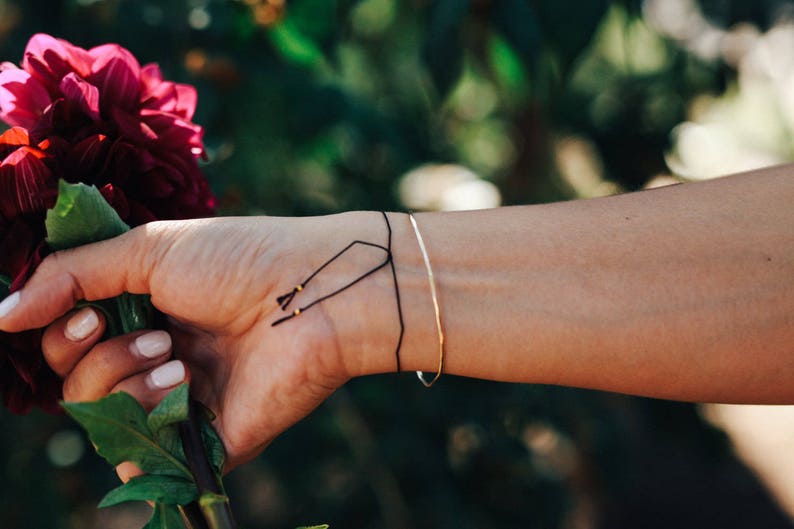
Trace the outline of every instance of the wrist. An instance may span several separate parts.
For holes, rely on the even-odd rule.
[[[352,212],[339,215],[338,233],[347,234],[342,240],[337,240],[337,251],[354,240],[360,240],[385,246],[389,245],[389,225],[391,229],[391,249],[395,275],[389,263],[348,291],[336,302],[328,303],[326,312],[331,320],[342,361],[348,377],[397,372],[398,360],[402,371],[422,370],[436,372],[438,365],[437,334],[427,274],[421,252],[407,215],[402,213],[387,213],[388,225],[380,212]],[[352,267],[357,275],[383,262],[386,257],[385,252],[364,249],[355,255],[351,254],[345,268]],[[340,269],[335,282],[341,285],[342,276],[353,277],[354,272]],[[401,317],[404,333],[400,341]]]

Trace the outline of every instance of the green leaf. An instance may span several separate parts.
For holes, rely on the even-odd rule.
[[[214,414],[208,409],[204,408],[204,413],[201,414],[200,423],[201,433],[203,444],[208,458],[220,482],[222,479],[224,465],[225,467],[226,453],[222,441],[211,423]]]
[[[437,90],[441,97],[445,97],[460,77],[462,71],[464,53],[460,35],[462,26],[470,7],[470,0],[436,0],[431,7],[425,41],[423,46],[422,57],[428,68]]]
[[[153,309],[149,295],[124,293],[114,298],[116,305],[116,309],[119,316],[121,331],[124,334],[145,329],[151,327],[151,322],[153,318]]]
[[[187,421],[189,417],[189,387],[187,383],[183,383],[178,386],[169,393],[149,415],[147,419],[148,426],[153,433],[157,434],[162,427],[172,425],[182,422]]]
[[[185,464],[156,442],[148,423],[145,411],[132,396],[124,392],[112,394],[94,402],[63,402],[62,406],[87,432],[99,455],[106,459],[113,467],[125,461],[133,461],[145,472],[154,474],[173,475],[192,479],[192,475]]]
[[[55,206],[47,211],[45,223],[47,232],[47,242],[53,250],[62,250],[111,238],[119,235],[129,230],[129,226],[122,221],[116,212],[107,202],[96,187],[79,183],[73,185],[60,179],[58,196]]]
[[[147,525],[142,529],[186,529],[181,515],[177,507],[160,503],[156,503],[153,514]]]
[[[306,526],[302,526],[295,529],[329,529],[330,526],[327,524],[322,524],[324,525]]]
[[[499,0],[494,3],[492,14],[494,26],[504,37],[507,41],[518,53],[522,58],[531,74],[534,73],[542,45],[541,29],[535,12],[531,4],[525,0]]]
[[[99,504],[100,508],[107,507],[130,501],[151,501],[173,505],[185,505],[198,498],[198,491],[196,485],[192,482],[178,477],[149,474],[133,478],[125,484],[109,492]]]
[[[286,19],[270,29],[268,35],[275,48],[288,61],[302,65],[309,66],[320,64],[324,58],[321,50],[311,39],[300,32],[300,31],[290,19]]]
[[[148,416],[147,421],[149,427],[158,443],[173,456],[181,461],[186,461],[179,431],[178,424],[189,419],[189,385],[185,383],[172,390]]]

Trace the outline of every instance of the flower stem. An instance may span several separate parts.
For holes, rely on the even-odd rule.
[[[195,501],[187,505],[178,506],[186,527],[186,529],[209,529],[198,502]]]
[[[189,420],[180,424],[179,429],[185,455],[199,491],[199,506],[210,529],[236,529],[236,524],[232,515],[229,501],[210,464],[203,443],[200,424],[201,412],[198,403],[191,399],[189,405]]]

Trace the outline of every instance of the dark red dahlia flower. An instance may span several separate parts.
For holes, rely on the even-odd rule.
[[[208,216],[214,212],[215,200],[196,160],[205,155],[201,127],[191,122],[198,98],[194,87],[164,80],[157,64],[141,66],[129,50],[112,43],[86,50],[48,35],[38,34],[30,39],[20,67],[8,62],[0,64],[0,120],[13,127],[0,136],[0,274],[12,292],[21,287],[48,251],[45,239],[44,217],[56,199],[59,179],[96,185],[125,222],[132,226],[159,219],[175,219]],[[61,385],[40,357],[40,333],[0,334],[0,387],[5,405],[17,412],[25,412],[34,404],[54,411]]]

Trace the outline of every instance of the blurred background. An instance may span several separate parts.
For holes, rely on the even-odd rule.
[[[86,47],[111,41],[127,46],[142,62],[157,61],[167,76],[199,87],[198,123],[205,125],[210,161],[204,166],[226,214],[310,215],[353,209],[465,209],[593,197],[730,173],[794,159],[794,2],[775,0],[412,0],[0,0],[0,60],[19,61],[29,36],[44,31]],[[277,440],[259,459],[229,475],[229,485],[242,528],[288,528],[313,523],[330,523],[333,529],[484,529],[791,528],[794,509],[794,414],[789,407],[699,406],[563,388],[500,384],[447,377],[430,391],[407,374],[354,380],[307,419]],[[117,479],[68,419],[35,413],[21,418],[2,410],[0,422],[0,529],[137,529],[146,522],[148,507],[134,504],[97,512],[95,504]]]

